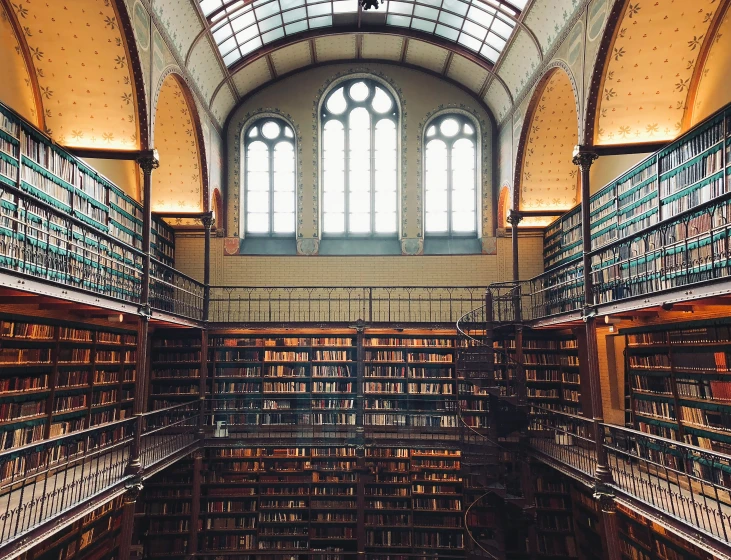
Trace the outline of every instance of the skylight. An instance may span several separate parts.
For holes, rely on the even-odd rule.
[[[208,19],[214,39],[226,65],[230,66],[268,43],[309,30],[326,27],[333,27],[353,19],[358,9],[358,0],[257,0],[247,3],[243,0],[200,0],[201,9]],[[513,0],[510,5],[494,0],[387,0],[377,10],[363,11],[363,30],[367,31],[369,18],[377,17],[388,26],[407,28],[459,44],[494,64],[515,28],[515,19],[519,14],[516,8],[523,8],[527,0]]]

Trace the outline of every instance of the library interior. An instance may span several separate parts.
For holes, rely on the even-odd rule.
[[[0,560],[731,560],[731,74],[731,0],[28,0],[0,0]]]

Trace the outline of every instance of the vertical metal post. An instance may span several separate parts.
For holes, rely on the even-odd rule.
[[[137,341],[137,351],[135,397],[133,410],[136,420],[134,441],[131,449],[128,470],[130,474],[137,475],[143,470],[140,458],[142,427],[142,414],[145,410],[145,389],[148,377],[147,364],[147,354],[149,330],[149,323],[151,312],[149,300],[150,289],[151,257],[151,227],[152,217],[151,202],[152,170],[159,168],[159,158],[156,150],[150,150],[143,153],[137,161],[143,172],[143,229],[142,233],[143,271],[140,293]]]
[[[593,305],[593,291],[591,269],[590,174],[591,165],[598,158],[598,154],[588,151],[584,151],[581,146],[577,146],[574,151],[573,163],[581,168],[581,209],[583,248],[584,309],[582,313],[585,323],[588,364],[586,370],[588,372],[593,416],[595,449],[597,462],[594,475],[598,483],[604,483],[611,482],[611,472],[608,465],[606,451],[604,445],[603,410],[598,354],[596,320]]]
[[[365,507],[365,479],[369,474],[365,461],[364,395],[364,333],[365,323],[360,319],[356,324],[357,363],[356,396],[356,444],[357,478],[357,507],[359,512],[363,512]],[[359,560],[365,558],[366,531],[365,526],[365,515],[358,515],[356,532],[357,546],[357,556]]]
[[[601,513],[601,531],[600,533],[604,550],[604,556],[605,560],[621,560],[622,556],[619,541],[619,536],[616,512],[616,505],[614,497],[611,493],[597,493],[595,496],[599,502]]]

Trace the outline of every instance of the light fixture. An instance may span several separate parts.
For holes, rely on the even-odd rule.
[[[359,0],[361,6],[364,10],[368,10],[372,8],[378,9],[379,5],[379,1],[377,0]],[[382,1],[384,2],[381,3],[385,3],[385,0]]]
[[[124,315],[122,314],[114,314],[116,315],[111,315],[107,317],[108,322],[118,323],[122,323],[124,320]]]

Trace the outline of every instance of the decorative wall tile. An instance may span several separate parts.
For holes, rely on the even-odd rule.
[[[132,73],[125,48],[122,30],[112,2],[100,0],[76,0],[72,2],[18,2],[12,4],[15,14],[24,30],[25,39],[30,50],[43,102],[47,133],[60,143],[77,147],[101,147],[115,149],[139,149],[138,122]]]
[[[315,46],[318,62],[354,59],[356,55],[356,44],[355,35],[339,35],[326,37],[315,39]]]
[[[574,91],[567,75],[564,71],[556,69],[545,85],[532,117],[524,151],[520,190],[521,203],[520,208],[524,210],[550,210],[565,211],[577,204],[578,169],[572,162],[572,153],[578,139],[578,124]]]
[[[238,71],[233,76],[233,81],[238,91],[239,95],[243,97],[244,95],[268,81],[272,79],[272,77],[267,62],[263,57],[254,61]]]
[[[198,86],[206,102],[210,102],[213,93],[224,77],[217,58],[208,38],[203,38],[195,45],[188,63],[188,70]]]
[[[420,41],[412,40],[409,41],[405,61],[408,63],[423,67],[436,72],[442,72],[448,54],[448,50]]]
[[[228,84],[221,87],[212,104],[211,109],[215,117],[218,122],[219,126],[223,126],[228,115],[235,105],[236,101]]]
[[[488,71],[484,68],[472,62],[461,56],[454,55],[451,61],[448,72],[449,77],[464,85],[476,93],[479,93],[483,86],[488,75]]]
[[[379,59],[396,61],[400,60],[401,54],[403,47],[404,38],[391,35],[387,35],[363,34],[361,54],[363,59]]]
[[[271,56],[276,71],[279,76],[308,65],[312,63],[310,50],[309,41],[303,41],[293,45],[274,51]]]
[[[194,7],[189,0],[153,0],[152,4],[152,8],[165,28],[177,51],[179,56],[184,59],[193,41],[203,28],[201,21]]]
[[[580,0],[536,0],[531,6],[525,20],[526,25],[534,32],[544,52],[546,52],[560,35],[562,30],[581,4]]]
[[[154,175],[152,198],[153,211],[199,212],[203,210],[202,197],[202,176],[194,122],[189,108],[177,79],[169,75],[163,83],[156,106],[154,143],[160,157],[160,166]]]
[[[534,43],[525,31],[521,30],[517,32],[514,40],[501,63],[498,72],[500,76],[505,82],[510,90],[511,94],[515,97],[529,82],[530,78],[540,63],[540,55]]]
[[[595,135],[595,143],[603,145],[673,139],[680,133],[693,73],[701,53],[704,40],[720,3],[716,0],[697,0],[690,2],[675,0],[636,0],[627,6],[610,51],[610,56],[601,93],[601,103]]]

